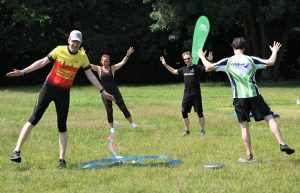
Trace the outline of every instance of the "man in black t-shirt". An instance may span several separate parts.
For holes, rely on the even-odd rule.
[[[183,118],[184,126],[184,131],[183,136],[186,136],[190,134],[189,127],[189,122],[188,113],[190,113],[192,106],[193,106],[196,113],[198,114],[200,126],[200,135],[203,136],[205,135],[205,120],[203,114],[202,102],[200,86],[200,74],[205,71],[205,67],[202,65],[193,65],[192,62],[192,56],[190,52],[185,52],[181,55],[183,59],[186,64],[187,65],[179,69],[175,69],[168,65],[165,60],[163,56],[159,57],[163,65],[173,74],[183,76],[185,85],[184,94],[182,102],[182,110],[181,110]]]

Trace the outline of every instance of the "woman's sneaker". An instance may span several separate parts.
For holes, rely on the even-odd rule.
[[[113,126],[115,129],[118,124],[118,122],[114,120],[113,122]]]
[[[139,126],[134,122],[132,122],[131,125],[132,128],[135,129]]]
[[[288,147],[288,145],[284,144],[280,144],[280,149],[281,151],[286,153],[287,154],[292,154],[296,151],[295,150]]]
[[[20,163],[21,162],[21,158],[20,153],[22,152],[18,151],[14,151],[11,155],[10,160],[14,162]]]

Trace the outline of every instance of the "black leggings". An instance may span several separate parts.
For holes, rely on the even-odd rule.
[[[67,128],[66,123],[69,109],[70,93],[70,89],[62,89],[49,84],[50,83],[44,83],[40,91],[37,103],[36,104],[33,113],[28,121],[29,122],[33,125],[36,125],[42,117],[44,113],[49,105],[51,101],[54,101],[56,109],[57,115],[57,123],[59,132],[63,132],[67,131]]]
[[[116,103],[120,109],[123,113],[126,119],[127,117],[127,119],[132,116],[131,115],[126,106],[122,97],[122,96],[118,89],[117,91],[113,93],[114,96],[116,100]],[[109,123],[112,123],[113,121],[113,114],[112,101],[111,101],[107,99],[102,95],[102,100],[105,106],[107,114],[107,119]]]

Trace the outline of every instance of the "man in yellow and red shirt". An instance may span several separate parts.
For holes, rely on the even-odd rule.
[[[50,63],[53,62],[53,67],[41,89],[38,100],[32,115],[22,129],[14,151],[9,160],[19,163],[21,162],[20,150],[22,145],[29,135],[33,127],[39,122],[51,101],[54,101],[58,119],[57,121],[59,133],[59,142],[60,148],[59,163],[58,167],[62,168],[66,167],[65,156],[67,145],[67,127],[66,125],[69,108],[70,94],[70,88],[72,85],[79,68],[83,68],[88,79],[104,96],[110,100],[115,100],[114,97],[105,91],[91,70],[89,59],[84,51],[79,50],[82,42],[82,33],[77,30],[72,30],[68,39],[68,45],[59,46],[50,52],[48,56],[34,62],[34,63],[22,70],[15,70],[6,74],[6,76],[12,77],[21,76],[41,68]]]

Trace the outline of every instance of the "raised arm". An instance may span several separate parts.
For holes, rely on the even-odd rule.
[[[178,75],[178,70],[173,68],[167,64],[164,57],[162,55],[160,58],[162,65],[166,67],[168,71],[169,71],[173,74]]]
[[[203,64],[205,66],[205,70],[208,72],[210,72],[214,70],[214,67],[212,63],[208,61],[206,57],[205,58],[206,52],[206,50],[204,53],[202,49],[199,49],[197,53]],[[210,51],[208,58],[211,58],[212,60],[213,57],[211,52]]]
[[[98,72],[98,66],[93,64],[90,64],[92,70]],[[86,51],[83,46],[82,48],[81,46],[80,51],[85,52],[86,52]]]
[[[90,64],[92,70],[96,72],[100,72],[97,70],[99,70],[98,66],[99,67],[98,65]]]
[[[111,66],[111,68],[113,72],[113,73],[118,70],[124,65],[125,65],[128,60],[130,56],[134,51],[134,49],[135,48],[131,47],[127,50],[127,52],[125,56],[122,60],[122,61],[116,64]]]
[[[272,51],[272,53],[270,57],[267,61],[267,65],[269,66],[273,66],[275,63],[277,56],[277,54],[279,50],[282,45],[278,42],[274,41],[273,44],[273,46],[269,45],[271,46],[269,46],[271,51]]]
[[[45,57],[41,59],[36,61],[29,66],[23,69],[24,70],[19,70],[15,69],[12,71],[6,74],[6,76],[11,77],[23,76],[28,73],[32,72],[43,67],[49,63],[50,63],[50,59],[49,61],[48,57]]]

